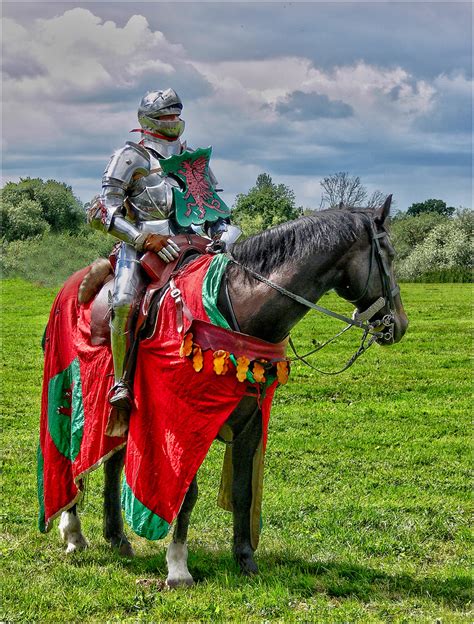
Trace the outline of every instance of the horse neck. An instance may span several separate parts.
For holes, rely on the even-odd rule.
[[[229,288],[236,316],[242,332],[261,338],[270,342],[278,342],[284,339],[301,318],[308,312],[308,308],[253,278],[245,274],[244,270],[236,266],[230,267],[229,278]],[[354,243],[340,240],[332,249],[306,256],[296,261],[290,258],[286,260],[276,269],[271,272],[268,279],[278,285],[312,302],[316,302],[324,294],[339,284],[341,276],[339,264]]]

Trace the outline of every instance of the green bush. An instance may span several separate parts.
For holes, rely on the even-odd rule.
[[[409,256],[417,245],[425,240],[431,230],[442,223],[448,222],[448,217],[432,212],[422,213],[417,216],[410,216],[405,213],[399,213],[392,219],[390,227],[391,239],[397,254],[397,257],[399,262]]]
[[[74,195],[71,187],[55,180],[44,181],[38,178],[22,178],[18,183],[7,182],[0,192],[0,198],[2,205],[2,235],[8,240],[14,240],[18,238],[23,238],[41,233],[50,228],[54,232],[69,232],[76,233],[86,221],[85,214],[82,204]],[[39,215],[50,227],[42,230],[37,226],[31,234],[24,234],[25,228],[21,226],[20,221],[29,219],[27,207],[33,206],[32,201],[36,205],[33,209],[35,222],[37,224]],[[19,217],[16,221],[11,219],[12,212]]]
[[[425,237],[415,244],[411,252],[396,263],[396,272],[400,280],[408,282],[472,282],[474,213],[470,210],[460,209],[454,218],[446,218],[428,231]],[[419,220],[420,222],[416,228],[412,227],[407,232],[419,234],[428,224],[429,213],[415,217],[409,217],[398,222],[401,225],[405,224],[412,225]]]
[[[2,243],[2,252],[0,262],[0,267],[3,277],[17,277],[48,286],[59,286],[74,272],[86,266],[98,257],[107,257],[113,247],[114,239],[98,232],[88,231],[84,228],[77,237],[69,234],[58,234],[50,233],[34,238]]]
[[[9,204],[2,201],[2,234],[6,240],[22,240],[39,235],[44,234],[50,230],[50,224],[44,219],[42,208],[40,203],[25,197],[17,204]]]

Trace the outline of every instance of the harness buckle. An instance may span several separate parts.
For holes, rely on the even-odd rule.
[[[173,299],[177,300],[181,295],[181,291],[176,287],[171,290],[170,295]]]

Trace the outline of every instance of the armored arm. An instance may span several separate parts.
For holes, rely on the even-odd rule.
[[[100,195],[94,198],[88,212],[88,220],[91,227],[110,233],[120,240],[132,245],[139,251],[143,250],[146,237],[134,224],[125,218],[126,209],[124,203],[127,197],[127,192],[132,182],[137,178],[148,175],[150,171],[150,157],[148,152],[138,144],[127,142],[125,146],[113,154],[104,172],[102,180],[102,187]]]

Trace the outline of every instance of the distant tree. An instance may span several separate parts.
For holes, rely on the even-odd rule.
[[[341,204],[348,206],[362,206],[368,195],[366,188],[363,186],[359,176],[351,176],[346,172],[339,172],[325,177],[320,183],[323,190],[321,201],[321,208],[334,208]]]
[[[257,177],[256,184],[245,194],[238,194],[233,209],[233,220],[242,228],[244,235],[248,236],[270,227],[301,216],[303,208],[295,206],[295,194],[291,189],[283,184],[275,184],[269,174],[263,173]]]
[[[437,213],[449,217],[453,215],[455,211],[455,207],[448,207],[445,201],[438,199],[428,199],[423,202],[413,203],[407,210],[407,214],[411,216],[416,216],[421,214],[430,212],[433,213]]]
[[[386,194],[379,190],[375,190],[368,198],[364,205],[370,208],[377,208],[383,205],[387,196]],[[392,199],[392,208],[394,203]]]
[[[10,221],[9,213],[14,208],[16,223],[21,217],[21,205],[24,209],[32,204],[25,204],[25,199],[40,206],[42,218],[53,232],[69,231],[74,233],[85,221],[85,214],[82,204],[74,195],[71,187],[63,183],[53,180],[44,181],[38,178],[23,178],[17,183],[9,182],[0,191],[0,199],[6,208],[4,209],[5,219],[8,229]],[[9,234],[4,231],[4,235],[12,241],[13,231]],[[38,216],[36,209],[34,217],[37,221]]]

